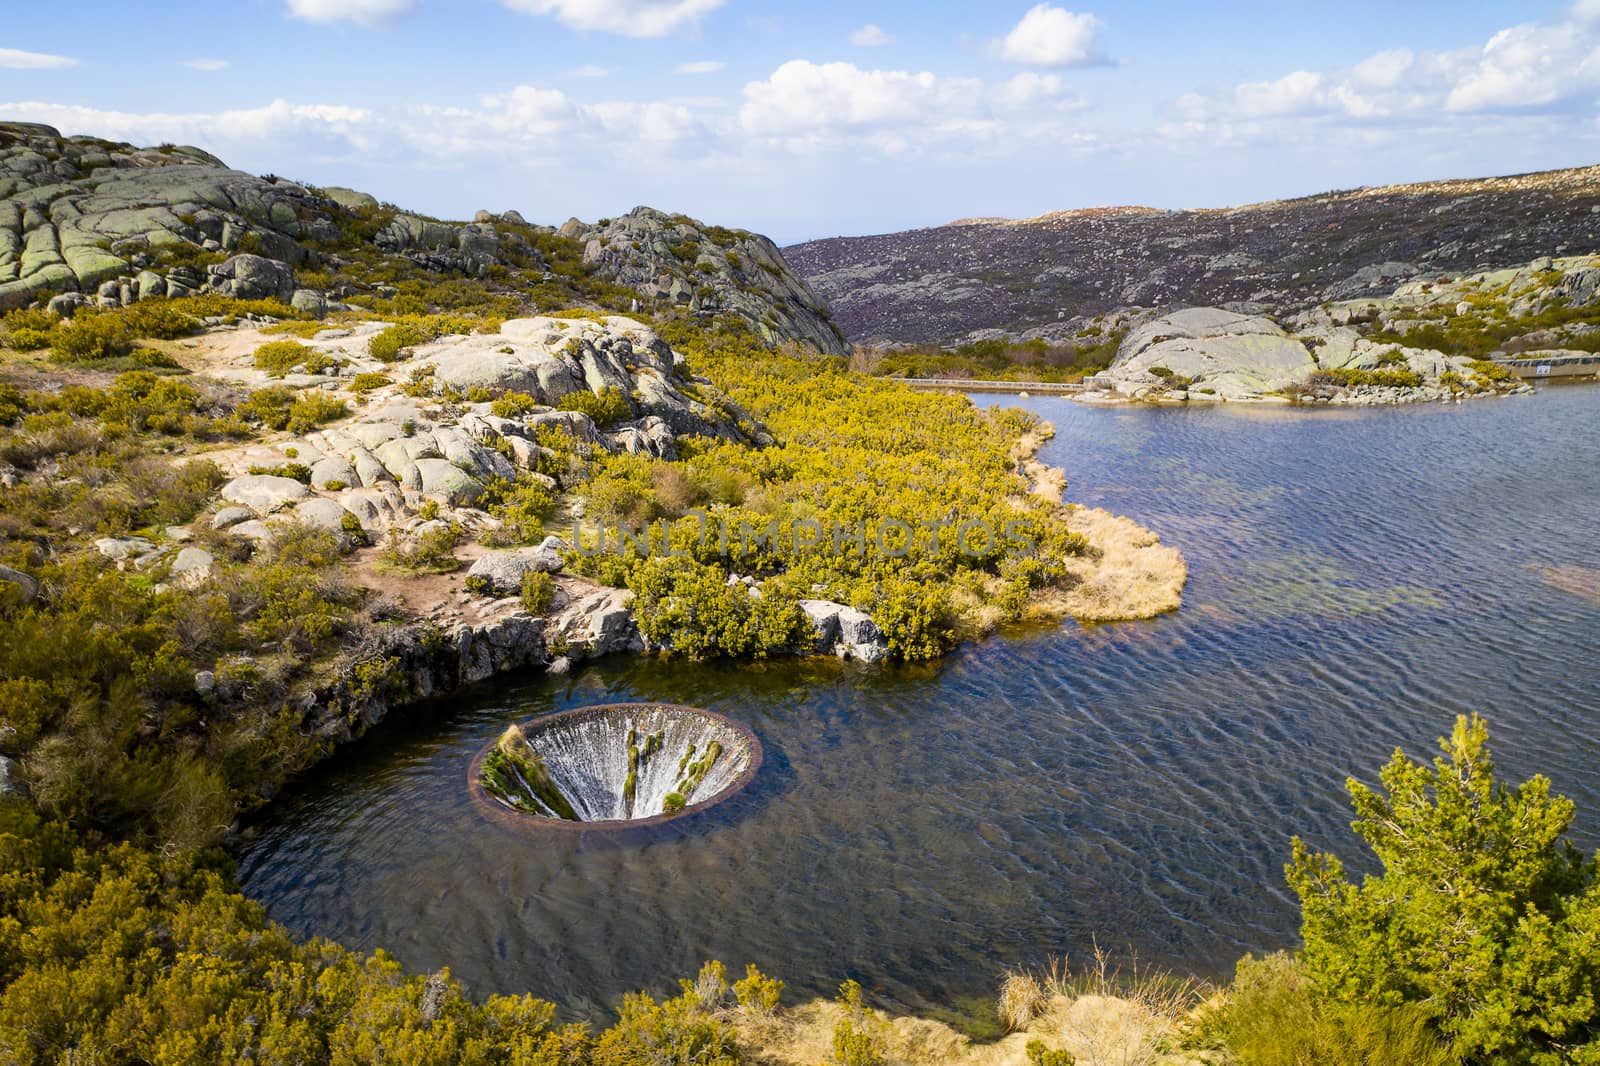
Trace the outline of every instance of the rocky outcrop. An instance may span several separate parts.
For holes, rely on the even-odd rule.
[[[38,582],[31,575],[4,565],[0,565],[0,595],[15,596],[15,602],[25,605],[33,602],[39,591]]]
[[[1209,388],[1218,400],[1256,399],[1290,385],[1304,383],[1318,367],[1306,347],[1269,319],[1212,308],[1192,308],[1157,318],[1129,332],[1111,368],[1099,380],[1117,391],[1139,397],[1166,386],[1172,378],[1189,379],[1191,389]]]
[[[26,785],[21,779],[17,771],[17,765],[14,760],[9,757],[0,755],[0,799],[17,799],[24,800],[28,799],[30,794]]]
[[[1134,305],[1163,310],[1189,305],[1225,306],[1241,302],[1284,316],[1330,301],[1386,296],[1400,284],[1530,261],[1539,256],[1592,254],[1600,250],[1600,166],[1510,177],[1358,189],[1221,210],[1158,211],[1146,208],[1106,208],[1064,212],[1021,221],[979,220],[885,235],[818,240],[783,249],[789,260],[833,310],[835,323],[857,343],[955,343],[980,330],[1002,330],[1014,335],[1045,329],[1050,340],[1071,338],[1098,315]]]
[[[335,377],[290,374],[276,382],[344,394],[359,411],[351,417],[306,434],[214,453],[212,458],[234,477],[219,492],[225,506],[210,521],[260,542],[277,522],[306,522],[337,533],[352,533],[352,521],[369,540],[396,530],[411,537],[426,529],[421,511],[430,501],[471,533],[490,533],[499,523],[475,506],[490,484],[522,478],[557,487],[540,468],[551,452],[538,441],[543,430],[556,429],[595,449],[673,459],[677,454],[677,438],[686,433],[744,443],[768,444],[773,438],[759,422],[704,379],[690,377],[682,359],[646,325],[623,316],[510,319],[494,334],[445,337],[417,348],[411,363],[412,384],[395,382],[357,394],[341,392],[354,375],[393,369],[369,355],[366,342],[383,324],[364,324],[354,333],[335,329],[306,343],[340,366]],[[599,425],[587,414],[554,406],[577,395],[608,396],[626,409],[620,420]],[[228,371],[247,384],[267,383],[263,372],[252,368]],[[495,400],[514,394],[516,405],[497,414]]]
[[[0,122],[0,308],[25,304],[37,290],[74,290],[94,298],[120,302],[157,295],[183,295],[207,287],[244,289],[289,298],[278,276],[306,257],[302,241],[328,239],[337,234],[329,213],[338,207],[299,184],[232,171],[216,158],[191,146],[142,149],[89,137],[64,138],[49,126]],[[193,264],[209,255],[215,262],[235,251],[252,253],[250,265],[219,263],[210,278]],[[256,259],[277,265],[252,274]]]
[[[738,315],[769,343],[796,342],[836,356],[849,354],[843,335],[831,324],[828,307],[793,269],[768,238],[745,231],[705,225],[681,215],[671,215],[643,206],[627,214],[592,226],[571,219],[559,232],[583,244],[585,264],[638,291],[645,301],[707,313],[728,312]]]
[[[1090,403],[1129,399],[1165,402],[1282,402],[1363,405],[1435,401],[1516,389],[1515,384],[1488,380],[1472,359],[1368,338],[1347,326],[1335,326],[1327,311],[1299,318],[1297,335],[1291,335],[1269,318],[1216,308],[1192,308],[1148,319],[1129,331],[1109,369],[1093,376],[1080,398]]]
[[[199,149],[167,146],[152,150],[86,137],[65,138],[49,126],[0,122],[0,310],[27,304],[42,290],[57,293],[51,309],[63,315],[82,305],[122,306],[137,300],[207,291],[247,299],[273,298],[317,316],[339,304],[333,295],[295,285],[294,270],[306,264],[324,272],[354,250],[400,257],[427,271],[481,278],[497,267],[525,272],[539,282],[552,281],[557,270],[579,271],[635,290],[640,306],[738,316],[769,343],[797,343],[839,356],[849,350],[828,319],[828,309],[767,238],[645,208],[591,226],[573,219],[559,229],[531,225],[516,211],[478,212],[472,223],[450,223],[395,209],[363,193],[340,187],[317,189],[236,171]]]
[[[531,572],[558,573],[564,568],[560,538],[550,537],[536,549],[487,552],[474,561],[467,574],[468,583],[478,582],[487,593],[500,596],[512,596],[518,593],[527,574]]]

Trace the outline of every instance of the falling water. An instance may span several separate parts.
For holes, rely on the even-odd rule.
[[[663,705],[621,705],[583,709],[526,725],[523,731],[529,745],[543,760],[550,778],[583,822],[640,820],[670,813],[664,803],[675,792],[692,805],[704,803],[736,785],[752,766],[754,751],[752,737],[721,717],[689,708]],[[631,771],[630,749],[638,750],[635,780],[631,798],[626,785]],[[697,782],[693,781],[695,764],[712,759]]]

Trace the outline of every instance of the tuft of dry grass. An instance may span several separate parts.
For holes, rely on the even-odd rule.
[[[1084,970],[1073,972],[1060,962],[1053,963],[1046,986],[1067,1002],[1066,1009],[1056,1014],[1061,1040],[1083,1066],[1155,1066],[1173,1061],[1171,1053],[1189,1020],[1208,997],[1207,987],[1191,978],[1178,978],[1165,971],[1141,965],[1135,956],[1124,969],[1098,944],[1093,948],[1092,961]]]
[[[1099,509],[1076,507],[1069,516],[1069,527],[1089,539],[1090,551],[1084,556],[1068,559],[1066,564],[1078,581],[1058,596],[1055,604],[1064,613],[1084,622],[1109,622],[1151,618],[1178,608],[1187,578],[1187,566],[1180,552],[1161,543],[1159,536],[1130,520]]]
[[[997,1016],[1008,1032],[1019,1032],[1027,1029],[1045,1004],[1048,998],[1039,980],[1030,974],[1021,971],[1008,974],[1002,983],[997,1004]]]

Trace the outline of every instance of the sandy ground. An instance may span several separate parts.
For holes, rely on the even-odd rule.
[[[1129,519],[1098,509],[1067,504],[1069,527],[1087,538],[1091,549],[1087,555],[1069,560],[1068,568],[1077,580],[1075,586],[1035,604],[1032,613],[1039,617],[1069,616],[1081,622],[1108,622],[1144,619],[1178,609],[1187,579],[1187,565],[1178,550],[1161,544],[1159,536]],[[1012,453],[1029,482],[1031,494],[1059,503],[1068,483],[1064,471],[1038,461],[1035,454],[1054,434],[1054,427],[1046,421],[1019,440]]]

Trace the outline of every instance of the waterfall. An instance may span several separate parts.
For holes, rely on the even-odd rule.
[[[513,746],[524,746],[526,751],[516,753],[533,765],[541,762],[549,781],[563,796],[580,822],[619,822],[652,818],[704,803],[742,784],[759,759],[759,744],[746,728],[710,712],[668,705],[630,704],[583,708],[526,723]],[[504,805],[537,817],[552,818],[550,806],[531,795],[512,797],[497,792],[485,775],[482,782],[487,792]]]

